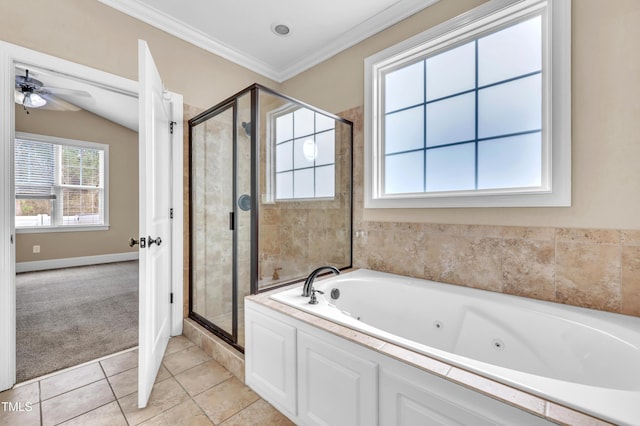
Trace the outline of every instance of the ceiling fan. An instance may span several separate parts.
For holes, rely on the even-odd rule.
[[[15,102],[23,106],[27,111],[27,108],[36,108],[60,111],[79,111],[81,108],[66,100],[61,98],[62,95],[66,98],[77,96],[81,96],[86,97],[91,95],[85,91],[58,88],[45,86],[43,82],[30,76],[29,69],[22,70],[16,67],[15,87],[14,94]],[[18,74],[24,72],[24,76]]]

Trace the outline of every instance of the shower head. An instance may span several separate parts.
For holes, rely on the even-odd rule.
[[[242,122],[241,124],[243,128],[244,129],[247,136],[251,136],[251,122]]]

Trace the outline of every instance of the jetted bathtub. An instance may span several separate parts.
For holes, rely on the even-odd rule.
[[[374,271],[362,269],[314,282],[314,288],[325,293],[318,295],[318,304],[310,305],[308,297],[302,297],[300,287],[271,295],[272,299],[398,345],[501,382],[617,424],[640,425],[640,318],[592,310]]]

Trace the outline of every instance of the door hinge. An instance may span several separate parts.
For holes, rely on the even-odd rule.
[[[171,291],[170,296],[170,303],[173,304],[173,294]]]
[[[232,230],[232,232],[235,228],[235,217],[234,212],[229,212],[229,230]]]
[[[170,214],[169,218],[172,219],[174,218],[174,215],[173,208],[170,208],[170,210],[169,214]]]
[[[169,129],[171,134],[175,133],[174,132],[174,125],[177,124],[175,121],[170,121],[169,124]]]

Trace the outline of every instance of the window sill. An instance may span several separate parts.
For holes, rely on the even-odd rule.
[[[16,234],[48,233],[63,232],[73,232],[96,231],[104,231],[109,230],[110,226],[108,225],[82,226],[72,226],[50,227],[36,227],[16,228],[15,230]]]
[[[311,198],[300,198],[280,199],[276,199],[272,204],[286,203],[305,202],[314,202],[329,201],[333,201],[337,198],[335,197],[315,197]]]
[[[368,192],[365,196],[364,209],[415,208],[445,208],[504,207],[571,207],[571,185],[558,186],[555,191],[515,191],[511,192],[501,191],[496,192],[488,191],[459,195],[452,193],[445,195],[426,195],[420,194],[412,197],[400,195],[381,198],[373,198]]]

